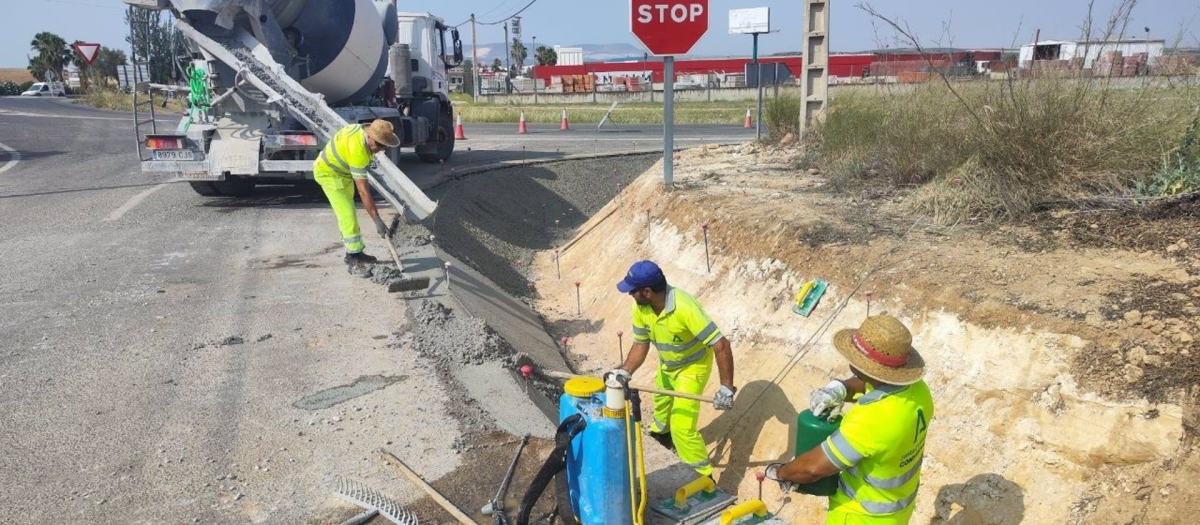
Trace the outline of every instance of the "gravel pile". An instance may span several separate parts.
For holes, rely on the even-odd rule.
[[[479,364],[491,361],[509,362],[515,358],[515,352],[502,338],[481,319],[466,313],[462,315],[439,301],[423,300],[409,309],[411,320],[410,331],[413,345],[421,354],[434,360],[440,368],[455,365]]]

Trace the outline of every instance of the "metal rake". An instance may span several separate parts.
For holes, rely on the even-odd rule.
[[[375,490],[355,481],[339,477],[336,482],[334,494],[341,498],[368,510],[377,510],[383,516],[397,525],[420,525],[415,513],[406,509],[398,503]]]

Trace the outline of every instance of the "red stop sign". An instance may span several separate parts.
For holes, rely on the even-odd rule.
[[[709,10],[708,0],[630,0],[630,17],[631,33],[654,55],[682,55],[687,53],[706,32],[708,28]]]

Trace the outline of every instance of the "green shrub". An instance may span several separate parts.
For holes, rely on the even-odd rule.
[[[764,118],[768,131],[768,136],[770,140],[778,141],[789,133],[794,135],[798,134],[800,105],[799,97],[788,95],[780,95],[779,97],[770,99],[765,101]]]
[[[896,186],[919,185],[910,205],[943,221],[969,217],[1012,218],[1041,203],[1135,190],[1138,181],[1158,169],[1191,120],[1198,97],[1196,88],[1163,86],[1117,89],[1107,80],[1070,78],[991,82],[983,81],[950,84],[940,82],[852,91],[832,97],[827,116],[808,138],[813,157],[831,174],[835,187],[856,188],[869,181]]]
[[[23,92],[30,89],[34,83],[33,81],[26,81],[19,84],[19,92]]]
[[[22,91],[17,83],[12,81],[7,81],[3,82],[0,82],[0,96],[12,96],[19,95]]]
[[[1180,141],[1178,147],[1172,151],[1166,164],[1158,171],[1139,182],[1136,188],[1137,192],[1144,196],[1168,196],[1195,191],[1200,191],[1200,116],[1192,121],[1192,123]]]

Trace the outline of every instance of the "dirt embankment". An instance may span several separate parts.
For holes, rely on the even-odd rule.
[[[831,193],[822,175],[797,169],[791,153],[743,147],[698,148],[677,154],[675,192],[662,191],[660,168],[650,170],[579,228],[580,238],[562,243],[561,279],[551,249],[538,253],[534,269],[540,309],[556,336],[567,336],[580,369],[602,371],[618,361],[618,330],[629,334],[629,300],[612,288],[633,261],[648,257],[663,266],[670,282],[695,294],[733,342],[740,390],[736,408],[728,413],[702,412],[702,428],[720,468],[720,485],[751,498],[758,492],[752,472],[791,454],[796,413],[805,408],[808,391],[847,370],[829,343],[833,330],[857,325],[869,312],[886,312],[906,320],[929,366],[927,377],[937,403],[918,504],[918,521],[1017,523],[1189,522],[1200,503],[1187,489],[1200,467],[1195,451],[1200,406],[1196,372],[1200,366],[1200,217],[1195,199],[1160,203],[1133,211],[1088,212],[1050,210],[1019,225],[936,224],[904,212],[904,194],[848,196]],[[799,317],[789,309],[798,287],[810,276],[830,280],[830,290],[810,318]],[[796,522],[807,522],[823,508],[817,499],[792,495],[781,511]],[[764,494],[773,510],[780,504],[773,486]],[[577,314],[575,281],[580,283],[582,314]],[[635,378],[647,382],[652,366],[647,365]],[[708,225],[707,255],[702,227]]]

